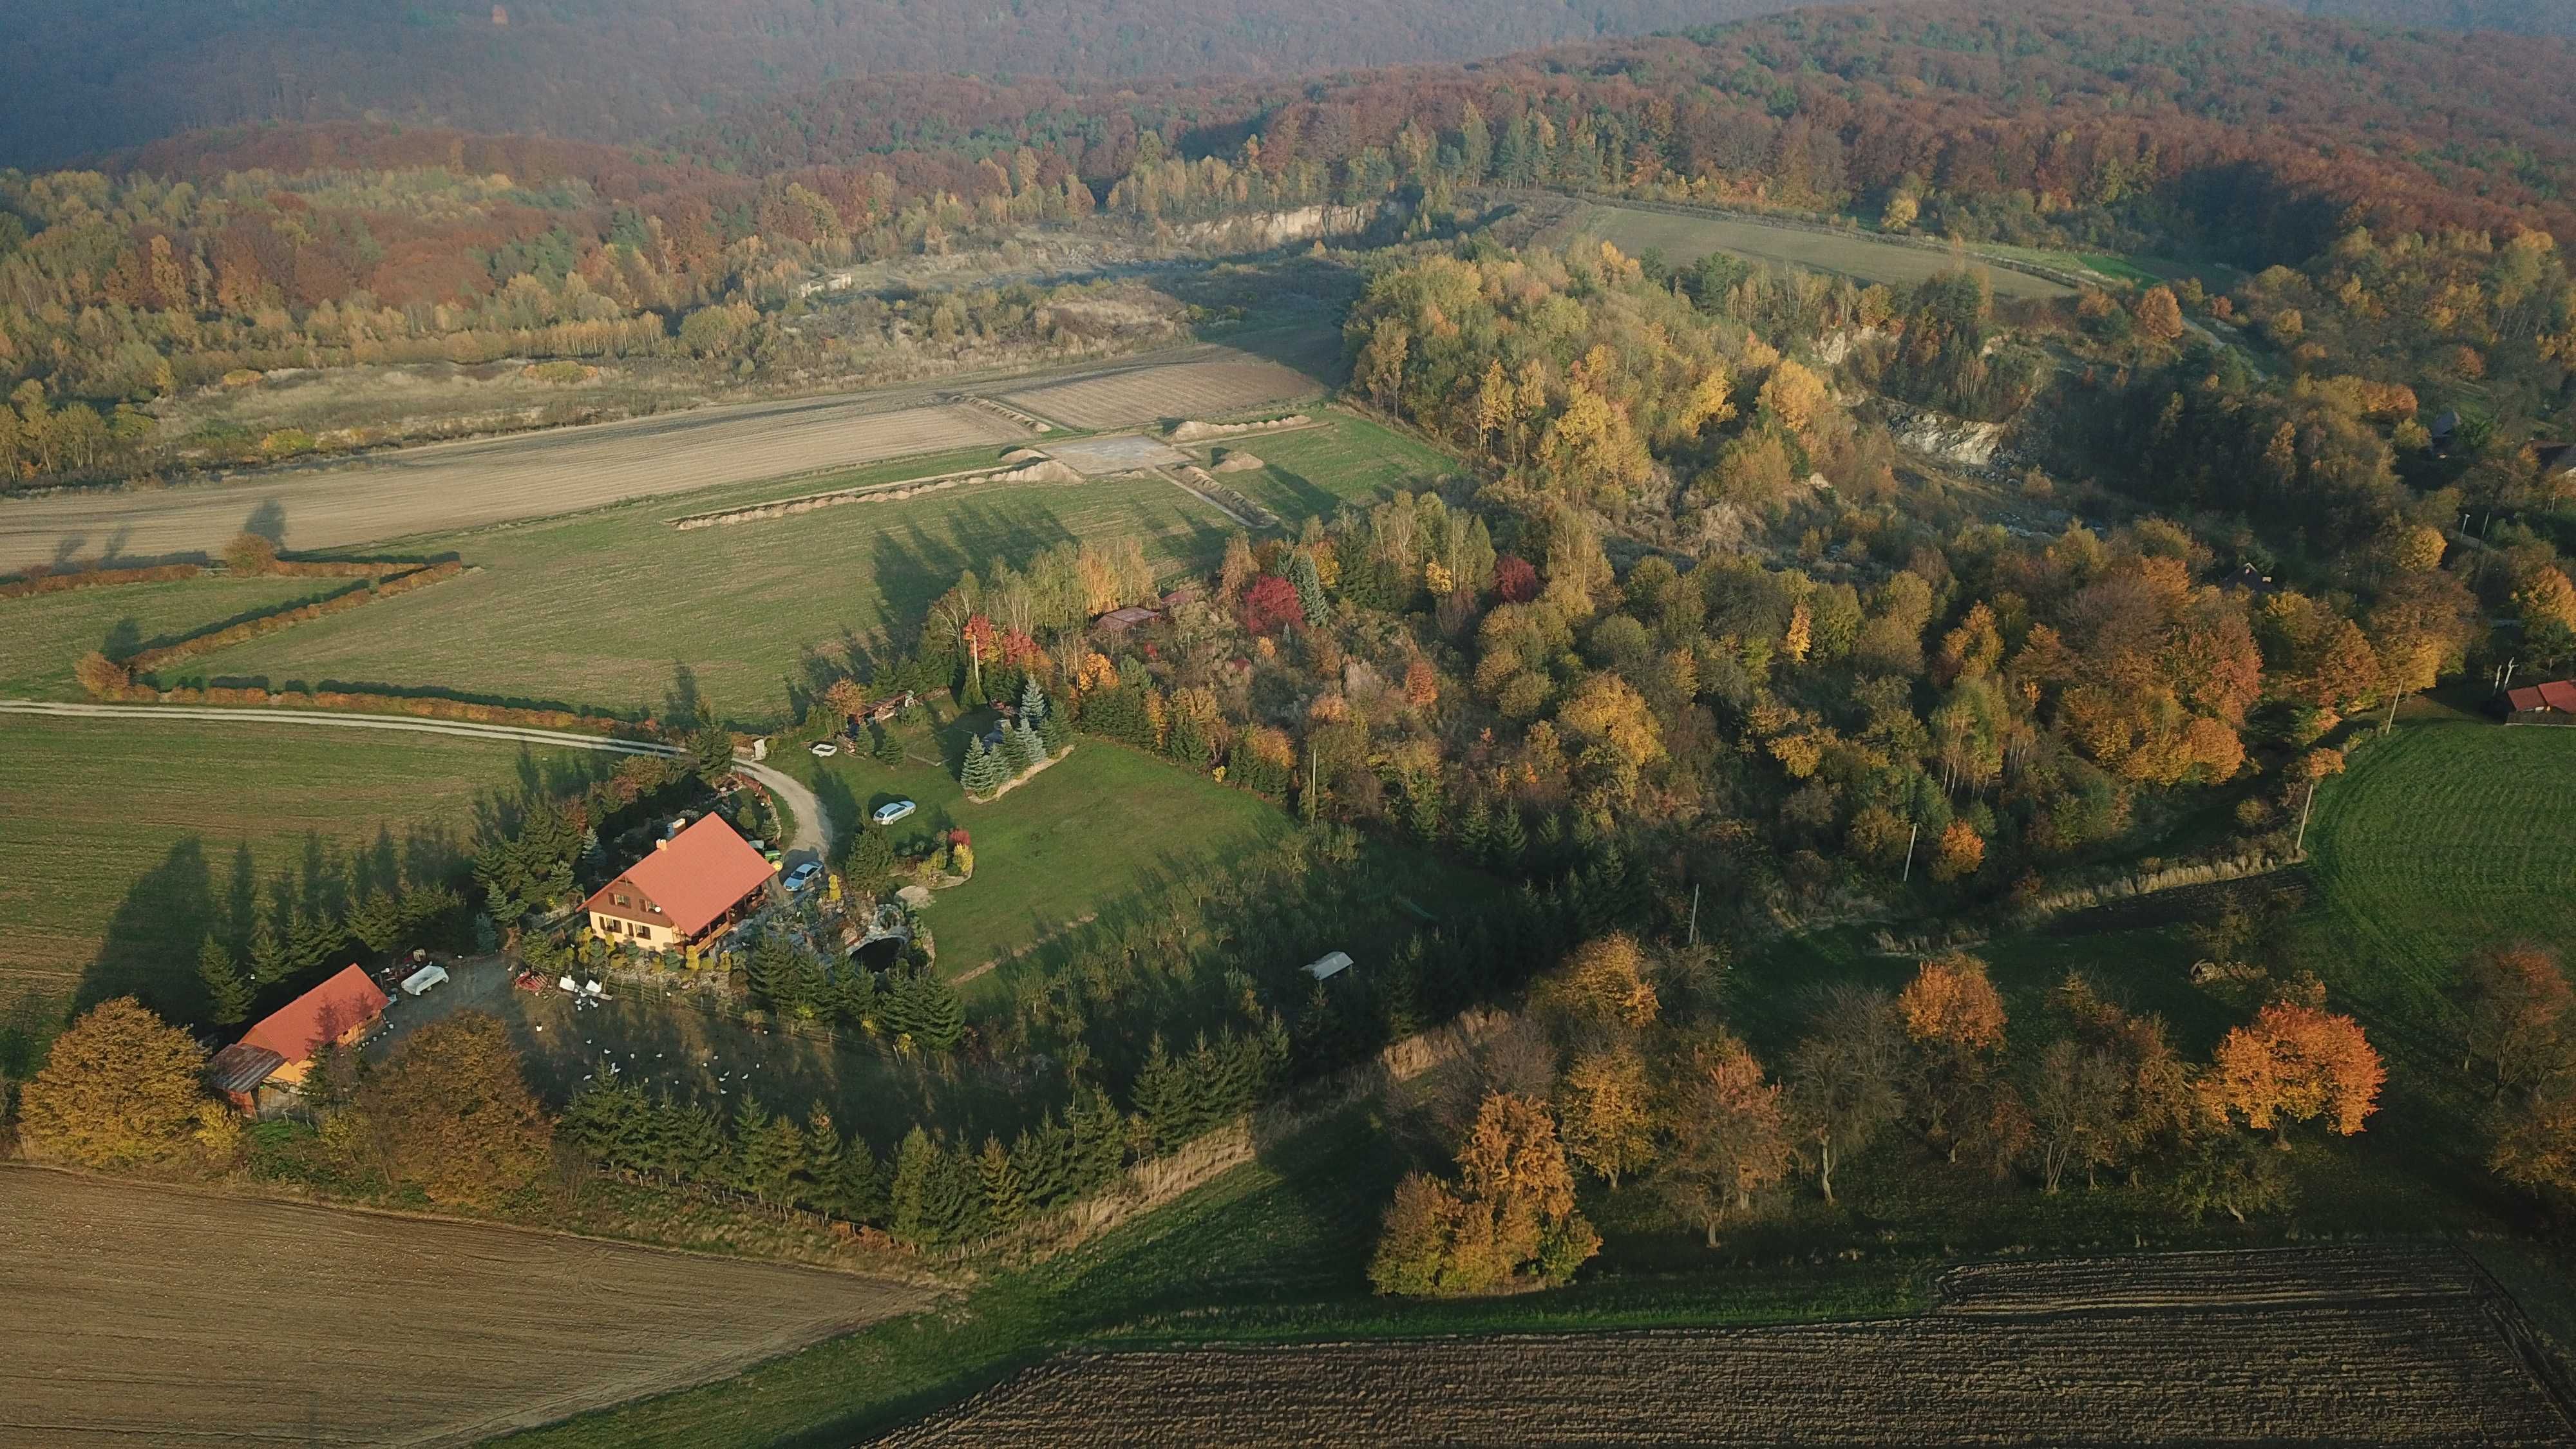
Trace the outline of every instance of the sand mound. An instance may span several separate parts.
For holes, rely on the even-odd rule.
[[[1248,452],[1237,450],[1226,450],[1219,455],[1213,465],[1212,471],[1219,474],[1253,471],[1266,467],[1265,461]]]

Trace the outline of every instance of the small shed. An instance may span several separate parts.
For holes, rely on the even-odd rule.
[[[209,1086],[245,1115],[259,1115],[259,1090],[286,1062],[286,1058],[275,1050],[244,1041],[235,1043],[217,1052],[207,1063],[206,1076]]]
[[[1349,968],[1355,963],[1347,953],[1336,950],[1300,968],[1318,981],[1327,980]]]

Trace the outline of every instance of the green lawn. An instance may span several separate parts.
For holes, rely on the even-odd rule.
[[[953,827],[969,831],[978,869],[971,882],[937,894],[928,915],[945,976],[971,973],[1122,898],[1150,891],[1182,865],[1241,857],[1288,833],[1294,825],[1278,807],[1173,764],[1092,736],[1077,737],[1073,751],[992,802],[968,803],[947,762],[960,758],[966,733],[953,723],[934,737],[926,727],[898,727],[897,736],[910,751],[903,766],[891,769],[862,754],[819,760],[798,749],[783,765],[811,782],[842,833],[881,803],[900,797],[918,801],[919,811],[892,829],[899,848]],[[970,990],[971,997],[989,997],[1000,984],[999,973],[985,972]],[[979,711],[966,718],[981,725],[990,717]]]
[[[2348,772],[2320,788],[2309,839],[2319,899],[2303,938],[2306,961],[2365,1023],[2398,1065],[2441,1079],[2455,1074],[2460,1037],[2459,1012],[2448,994],[2463,959],[2478,948],[2524,938],[2564,948],[2576,940],[2576,821],[2567,808],[2576,797],[2576,731],[2451,719],[2403,726],[2386,738],[2364,737]]]
[[[83,698],[73,678],[73,662],[94,649],[122,659],[141,649],[165,644],[227,618],[332,591],[345,583],[335,579],[210,576],[190,580],[100,587],[0,601],[0,697]]]
[[[563,751],[529,756],[515,745],[426,735],[368,733],[273,724],[9,717],[0,730],[0,916],[9,922],[7,945],[0,949],[0,988],[94,998],[133,990],[178,1015],[193,1015],[201,1004],[194,957],[202,935],[232,914],[244,873],[264,891],[273,875],[304,869],[308,854],[327,877],[345,882],[357,869],[443,877],[468,841],[478,801],[532,777],[581,778],[608,756]]]
[[[1459,471],[1457,462],[1435,449],[1367,419],[1340,412],[1324,412],[1317,426],[1272,434],[1252,434],[1214,447],[1252,453],[1268,466],[1258,470],[1217,475],[1223,481],[1292,524],[1308,516],[1329,516],[1345,503],[1372,504],[1399,491],[1420,491]]]

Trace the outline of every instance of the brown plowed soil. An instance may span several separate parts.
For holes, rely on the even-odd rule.
[[[32,1449],[159,1444],[469,1444],[506,1430],[721,1376],[922,1304],[927,1295],[903,1284],[788,1266],[700,1257],[476,1224],[425,1221],[96,1180],[28,1169],[0,1169],[0,1444]]]

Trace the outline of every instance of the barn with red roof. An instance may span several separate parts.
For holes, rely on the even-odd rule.
[[[380,1020],[389,998],[362,968],[353,963],[257,1023],[236,1043],[219,1052],[208,1063],[208,1078],[214,1087],[243,1111],[256,1111],[263,1090],[293,1091],[304,1080],[317,1054],[326,1046],[350,1047],[362,1040]]]
[[[2558,680],[2511,689],[2504,697],[2502,714],[2508,724],[2532,724],[2576,725],[2576,681]]]
[[[657,845],[656,850],[595,893],[584,905],[592,934],[614,943],[631,943],[648,950],[674,950],[696,944],[725,929],[757,907],[775,868],[719,817],[708,814]]]

